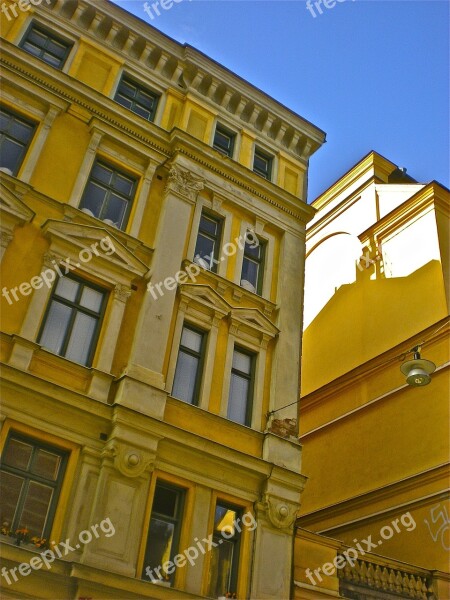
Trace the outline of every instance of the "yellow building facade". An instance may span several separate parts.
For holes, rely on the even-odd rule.
[[[2,450],[1,577],[3,598],[96,599],[235,597],[240,598],[288,598],[291,594],[294,524],[305,482],[296,422],[301,344],[306,224],[316,212],[306,202],[308,159],[325,140],[323,132],[195,49],[175,42],[135,17],[103,0],[47,0],[30,4],[2,3],[1,185],[2,367],[1,446]],[[279,418],[274,410],[294,402]]]
[[[345,597],[356,598],[449,598],[450,518],[449,472],[449,322],[450,307],[449,266],[449,191],[437,182],[419,184],[403,170],[373,151],[312,203],[318,212],[308,226],[305,285],[305,311],[302,365],[302,397],[300,403],[300,440],[303,446],[303,473],[309,478],[303,496],[296,537],[295,598]],[[437,367],[428,386],[409,386],[399,367],[414,356],[414,350]]]

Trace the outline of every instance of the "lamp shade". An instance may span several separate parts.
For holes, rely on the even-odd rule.
[[[430,375],[435,371],[436,365],[431,361],[420,358],[420,352],[415,352],[413,360],[406,361],[401,367],[401,372],[406,376],[406,380],[409,385],[416,387],[426,385],[430,383],[431,379]]]

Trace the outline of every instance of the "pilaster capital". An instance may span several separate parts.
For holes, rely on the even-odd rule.
[[[187,169],[178,165],[171,165],[165,190],[166,193],[170,191],[174,192],[191,201],[195,201],[198,194],[204,187],[204,180],[201,178],[193,174]]]
[[[12,240],[13,238],[13,233],[8,231],[1,231],[0,236],[0,246],[4,248],[6,248]]]
[[[146,472],[151,472],[154,466],[155,454],[141,449],[133,447],[117,439],[112,439],[105,447],[102,453],[102,458],[104,462],[111,461],[116,469],[125,476],[131,478],[135,478],[141,476]]]
[[[125,285],[121,284],[117,284],[114,289],[114,298],[119,301],[124,303],[127,301],[131,294],[131,288]]]
[[[299,507],[298,505],[288,502],[282,498],[274,496],[266,492],[264,495],[264,500],[258,505],[258,509],[266,514],[271,524],[278,529],[286,529],[291,528],[295,521]]]

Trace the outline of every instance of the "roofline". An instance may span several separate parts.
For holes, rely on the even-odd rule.
[[[271,102],[275,103],[276,105],[315,130],[322,139],[322,143],[326,143],[326,132],[315,125],[310,121],[294,111],[259,88],[230,69],[209,56],[195,47],[187,43],[182,43],[163,32],[142,18],[130,12],[124,8],[116,4],[110,0],[103,0],[108,4],[114,7],[113,9],[126,14],[128,18],[136,19],[146,27],[152,30],[162,37],[174,44],[181,49],[189,49],[193,51],[219,67],[222,70],[228,73],[239,81],[261,94]]]

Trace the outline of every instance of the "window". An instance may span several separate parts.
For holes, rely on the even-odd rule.
[[[197,404],[200,388],[202,367],[206,334],[185,325],[183,328],[174,379],[172,394],[175,397],[191,404]]]
[[[217,124],[214,137],[213,146],[218,151],[227,156],[232,157],[234,148],[235,134],[229,131],[221,125]]]
[[[17,174],[25,156],[26,152],[34,133],[35,125],[25,120],[4,108],[0,108],[0,167],[9,169],[14,175]]]
[[[253,243],[254,235],[251,242],[246,239],[241,276],[241,286],[245,288],[260,294],[262,293],[263,275],[264,267],[265,245],[260,240],[257,245],[254,241]]]
[[[251,426],[251,421],[253,387],[254,371],[255,355],[235,346],[233,354],[227,416],[231,420],[244,425]]]
[[[142,86],[132,81],[125,76],[123,76],[116,92],[115,100],[122,105],[145,119],[152,122],[154,119],[159,98],[159,96]]]
[[[194,255],[194,262],[196,262],[206,269],[217,272],[217,266],[219,262],[219,256],[222,225],[222,220],[213,217],[202,212]]]
[[[158,481],[155,488],[152,511],[142,578],[152,581],[164,581],[173,585],[174,573],[167,573],[162,567],[167,561],[171,561],[178,552],[185,493],[183,489]]]
[[[39,58],[48,64],[58,69],[62,69],[70,51],[72,44],[66,42],[61,39],[51,32],[34,24],[32,24],[25,35],[20,45],[27,52]]]
[[[117,170],[116,168],[97,160],[93,167],[81,201],[80,208],[86,212],[120,229],[125,229],[128,219],[137,185],[136,179]]]
[[[1,517],[3,525],[14,533],[19,529],[27,529],[29,538],[35,537],[48,539],[50,532],[65,469],[67,454],[59,450],[12,432],[6,442],[2,457],[0,485],[2,502],[2,510]]]
[[[253,168],[253,171],[266,179],[271,180],[273,158],[258,148],[255,148]]]
[[[237,586],[239,559],[240,539],[240,528],[239,523],[241,518],[242,512],[239,508],[233,507],[218,500],[215,511],[213,540],[218,546],[211,548],[211,559],[210,564],[208,596],[215,598],[227,596],[232,598],[232,595],[237,593]]]
[[[103,315],[107,296],[106,292],[95,286],[71,275],[60,278],[55,285],[43,325],[38,343],[49,350],[68,359],[83,365],[90,366],[92,361]]]

